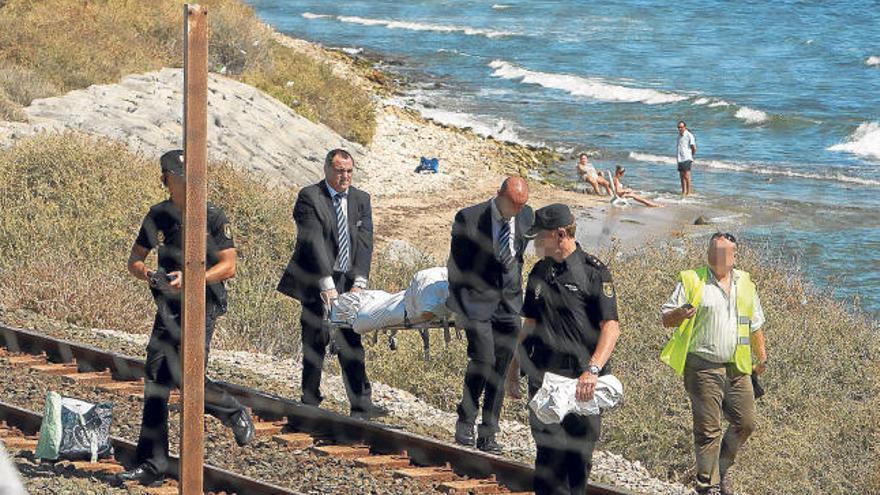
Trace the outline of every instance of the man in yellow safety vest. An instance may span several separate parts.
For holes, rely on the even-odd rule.
[[[729,495],[733,493],[727,473],[739,449],[755,429],[755,402],[751,374],[760,375],[765,370],[767,360],[763,331],[764,315],[757,292],[748,272],[735,269],[736,239],[732,234],[718,232],[710,237],[708,252],[708,266],[681,272],[677,286],[660,311],[664,327],[677,327],[659,358],[684,377],[684,385],[692,404],[694,442],[696,458],[696,489],[699,494]],[[722,437],[721,413],[731,424]]]

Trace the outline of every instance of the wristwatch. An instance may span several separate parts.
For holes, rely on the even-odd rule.
[[[599,366],[595,365],[590,365],[588,369],[589,373],[595,375],[599,375],[601,369]]]

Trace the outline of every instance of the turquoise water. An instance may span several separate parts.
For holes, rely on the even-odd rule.
[[[426,116],[504,139],[544,144],[566,151],[590,150],[599,169],[625,165],[629,184],[670,205],[677,202],[678,179],[673,160],[677,121],[683,118],[698,139],[694,202],[730,210],[725,226],[747,242],[769,242],[789,256],[796,256],[810,280],[843,298],[858,298],[862,307],[877,316],[880,312],[880,9],[875,2],[816,3],[794,2],[638,1],[619,6],[603,2],[473,1],[347,2],[251,0],[263,20],[285,33],[356,53],[361,49],[387,57],[390,69],[410,76],[417,84],[394,102],[420,109]]]

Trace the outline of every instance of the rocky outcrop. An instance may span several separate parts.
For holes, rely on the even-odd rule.
[[[324,154],[332,148],[344,147],[360,158],[364,153],[362,146],[345,140],[325,125],[313,123],[272,97],[253,87],[216,74],[210,74],[208,85],[208,154],[211,161],[227,161],[238,167],[263,176],[267,181],[284,186],[303,186],[321,179]],[[57,97],[35,100],[25,111],[28,123],[0,122],[0,146],[8,146],[17,139],[40,132],[77,131],[122,141],[135,151],[149,158],[158,158],[165,150],[182,147],[182,100],[183,70],[166,68],[159,71],[125,77],[117,84],[95,85]]]

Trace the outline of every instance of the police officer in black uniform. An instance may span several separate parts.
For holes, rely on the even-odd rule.
[[[584,402],[592,398],[599,376],[609,372],[608,361],[619,335],[619,329],[615,293],[610,272],[597,258],[584,252],[575,240],[576,223],[570,209],[562,204],[553,204],[535,211],[535,224],[528,234],[535,237],[536,253],[542,257],[529,274],[522,313],[524,317],[520,363],[529,380],[529,398],[533,397],[541,385],[546,371],[578,380],[576,398]],[[531,411],[530,423],[536,447],[534,491],[538,495],[555,494],[576,495],[585,494],[592,463],[592,453],[600,434],[600,415],[588,416],[569,413],[560,424],[543,424]]]
[[[157,306],[145,367],[143,416],[137,448],[138,467],[118,476],[119,481],[136,481],[144,485],[160,485],[168,466],[168,400],[172,385],[180,388],[181,376],[180,340],[181,336],[181,290],[183,286],[182,259],[183,232],[181,219],[185,189],[183,151],[173,149],[160,157],[162,174],[160,178],[170,193],[170,199],[152,206],[144,219],[129,258],[128,269],[136,278],[148,281]],[[216,320],[227,311],[227,297],[224,281],[235,274],[236,253],[231,230],[225,213],[221,209],[209,204],[207,210],[206,279],[206,345],[205,362]],[[229,395],[224,393],[206,395],[205,410],[233,429],[235,440],[239,446],[244,446],[254,438],[254,429],[248,410]],[[144,261],[151,249],[158,249],[158,267],[155,271],[148,269]]]

